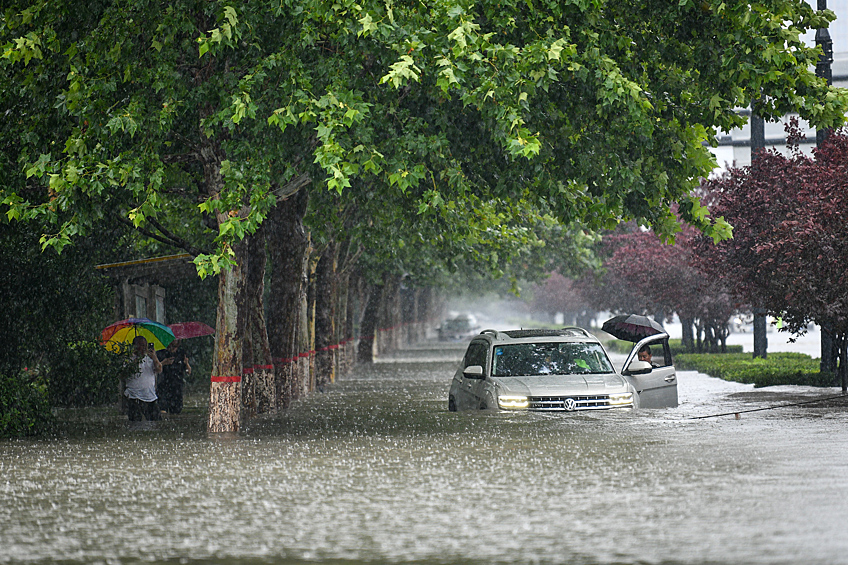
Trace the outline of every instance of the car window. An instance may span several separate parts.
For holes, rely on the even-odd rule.
[[[658,360],[661,367],[669,366],[673,365],[671,352],[669,344],[667,339],[662,342],[662,355],[660,355]]]
[[[590,374],[615,372],[600,343],[570,343],[552,342],[550,343],[530,343],[499,345],[494,348],[492,376],[519,376],[553,374]]]
[[[667,338],[660,341],[648,342],[647,349],[650,354],[651,364],[655,367],[666,367],[672,365],[672,358],[668,340]]]
[[[485,373],[486,365],[486,359],[488,348],[488,344],[484,342],[474,342],[469,345],[465,355],[463,367],[466,367],[475,365],[479,365],[483,367]]]

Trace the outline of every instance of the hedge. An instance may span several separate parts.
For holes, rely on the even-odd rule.
[[[629,353],[635,343],[627,341],[615,339],[605,342],[605,347],[610,351],[621,353]],[[672,356],[676,359],[679,354],[688,354],[687,350],[682,344],[682,340],[678,339],[669,339],[669,344]],[[722,355],[731,354],[743,354],[743,345],[728,345],[726,348],[726,353],[718,353]]]
[[[836,386],[836,375],[820,371],[819,360],[802,353],[780,352],[769,353],[766,359],[753,358],[751,353],[715,354],[680,354],[675,357],[675,367],[679,370],[695,370],[725,380],[749,384],[759,387],[782,385],[799,385],[823,387]]]

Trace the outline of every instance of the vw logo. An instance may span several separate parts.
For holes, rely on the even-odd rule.
[[[574,411],[576,408],[576,401],[572,398],[566,398],[563,404],[565,410],[568,411]]]

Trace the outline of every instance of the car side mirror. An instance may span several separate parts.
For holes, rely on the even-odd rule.
[[[649,374],[652,370],[652,366],[650,362],[644,361],[635,360],[630,363],[627,369],[627,374],[634,375]]]
[[[472,365],[467,367],[463,370],[463,374],[466,378],[473,379],[484,379],[483,368],[479,365]]]

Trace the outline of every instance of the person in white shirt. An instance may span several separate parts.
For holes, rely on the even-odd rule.
[[[144,418],[150,421],[155,420],[160,420],[161,416],[157,401],[156,388],[156,374],[162,373],[162,366],[153,349],[148,347],[147,339],[142,336],[136,336],[133,341],[133,359],[138,361],[138,373],[127,381],[124,394],[128,399],[127,406],[128,420],[133,421],[140,421]]]

